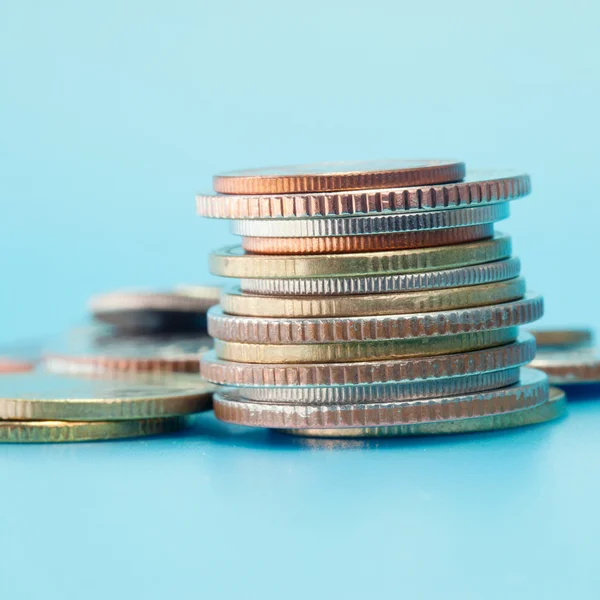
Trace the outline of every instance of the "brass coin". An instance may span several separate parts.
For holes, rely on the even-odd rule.
[[[0,357],[0,374],[9,373],[24,372],[31,371],[34,367],[33,363],[26,361],[11,358],[7,357]]]
[[[354,437],[358,438],[455,434],[483,432],[538,424],[557,419],[566,415],[567,405],[565,393],[557,388],[550,387],[548,401],[534,407],[511,412],[451,421],[442,421],[434,423],[423,423],[391,426],[327,429],[287,429],[279,431],[291,435],[322,438],[339,438]]]
[[[288,278],[339,277],[357,275],[366,275],[370,276],[388,274],[433,271],[496,261],[510,257],[512,249],[510,236],[497,233],[494,238],[471,243],[425,248],[341,254],[299,255],[280,256],[274,255],[259,255],[245,253],[240,246],[228,246],[209,255],[209,268],[213,274],[226,277],[245,278]]]
[[[494,229],[493,223],[480,225],[434,230],[425,230],[416,232],[330,237],[302,237],[286,238],[242,237],[242,247],[245,251],[258,254],[317,254],[365,252],[430,247],[472,242],[493,237]]]
[[[179,431],[187,425],[184,417],[113,421],[75,422],[49,421],[0,421],[0,443],[54,443],[110,440],[151,436]]]
[[[117,381],[102,379],[78,378],[55,375],[39,371],[29,373],[4,375],[0,380],[0,419],[13,420],[107,421],[141,419],[192,414],[210,409],[213,386],[201,380],[198,375],[195,386],[190,382],[187,388],[177,385],[169,386],[168,380],[162,385],[146,385],[134,380]]]
[[[325,429],[408,425],[422,423],[438,423],[442,421],[455,421],[522,410],[540,405],[548,401],[548,378],[543,372],[532,369],[522,368],[520,383],[508,387],[470,394],[431,399],[361,404],[323,405],[296,405],[259,402],[242,399],[240,390],[217,392],[214,398],[215,417],[225,422],[250,426],[283,429]]]
[[[271,194],[364,189],[422,185],[460,181],[465,177],[465,166],[462,162],[443,160],[404,160],[393,159],[380,161],[339,162],[271,167],[233,171],[213,176],[213,187],[218,193],[233,194]]]
[[[388,189],[350,190],[339,192],[282,194],[268,195],[197,195],[196,200],[198,214],[205,217],[231,219],[259,219],[278,218],[282,219],[381,214],[420,210],[427,211],[441,209],[466,207],[518,199],[528,195],[531,189],[530,179],[528,175],[513,171],[471,170],[462,182]]]
[[[535,354],[535,339],[527,333],[521,333],[516,342],[494,347],[461,353],[428,357],[360,362],[292,364],[261,364],[232,362],[218,359],[213,351],[204,354],[201,360],[202,374],[207,380],[221,385],[249,387],[254,386],[303,386],[354,385],[385,382],[404,382],[430,379],[454,377],[506,369],[522,366],[530,362]],[[505,331],[499,335],[506,335],[508,340],[515,331]],[[503,331],[496,329],[496,334]]]
[[[307,344],[260,344],[229,342],[215,339],[215,352],[218,358],[229,361],[255,363],[312,363],[317,362],[330,363],[415,357],[457,353],[514,342],[518,336],[518,330],[515,326],[508,328],[441,336],[355,342]]]
[[[276,297],[243,293],[237,288],[232,288],[224,292],[221,299],[221,309],[227,314],[262,317],[328,317],[400,314],[439,311],[501,303],[522,298],[526,291],[526,284],[523,277],[502,282],[484,285],[416,292],[324,297]]]
[[[600,351],[595,348],[575,348],[570,349],[566,348],[561,350],[539,350],[532,362],[532,365],[548,374],[551,382],[557,384],[600,383]]]
[[[262,344],[309,344],[436,337],[517,326],[533,322],[543,316],[543,297],[533,293],[527,293],[523,299],[497,304],[444,311],[374,316],[308,318],[283,318],[247,317],[224,314],[218,306],[210,309],[208,318],[209,332],[213,337],[223,341]]]
[[[546,330],[530,330],[536,339],[538,348],[552,347],[553,348],[567,348],[585,346],[592,343],[594,335],[592,329],[558,329],[552,330],[548,329]]]

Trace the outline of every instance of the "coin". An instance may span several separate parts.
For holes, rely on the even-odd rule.
[[[353,236],[388,234],[430,230],[436,230],[492,223],[508,218],[510,210],[508,203],[499,203],[484,206],[423,212],[368,216],[362,216],[320,219],[270,220],[233,220],[230,224],[231,232],[236,235],[263,238]]]
[[[300,404],[339,404],[380,402],[434,398],[471,393],[504,387],[517,383],[520,375],[519,367],[512,369],[455,377],[402,382],[392,382],[356,385],[287,387],[255,387],[243,388],[239,395],[244,399],[260,402]]]
[[[595,348],[575,348],[570,349],[556,350],[540,350],[532,361],[532,365],[547,373],[552,383],[563,385],[573,383],[600,383],[600,351]]]
[[[23,372],[32,370],[35,367],[32,363],[7,357],[0,357],[0,374],[7,373]]]
[[[422,423],[407,425],[328,429],[294,429],[280,430],[281,433],[299,436],[327,438],[411,436],[473,433],[532,425],[554,420],[564,416],[567,411],[566,397],[564,392],[554,387],[549,387],[549,401],[535,407],[511,412],[452,421],[443,421],[432,423]]]
[[[517,257],[503,260],[451,269],[418,273],[349,277],[323,278],[269,279],[241,279],[240,286],[244,293],[286,296],[306,296],[317,295],[322,296],[376,294],[440,289],[488,284],[518,277],[520,273],[520,262]]]
[[[197,331],[206,329],[206,311],[212,306],[218,303],[219,288],[206,288],[207,292],[206,296],[192,295],[174,292],[124,291],[114,292],[93,297],[89,303],[89,308],[96,319],[127,330],[154,331]]]
[[[219,340],[234,342],[266,344],[310,344],[337,342],[421,338],[490,330],[523,325],[539,319],[543,314],[543,299],[539,294],[527,293],[522,299],[493,305],[423,313],[347,317],[305,318],[284,318],[246,317],[226,314],[218,307],[211,308],[208,314],[209,333]]]
[[[197,195],[196,202],[198,214],[205,217],[232,219],[302,218],[358,215],[421,210],[431,210],[470,206],[514,200],[530,194],[531,183],[528,175],[513,171],[481,170],[470,170],[463,182],[388,189],[352,190],[337,192],[264,195]]]
[[[75,442],[109,440],[150,436],[179,431],[187,425],[184,417],[166,418],[116,421],[70,422],[54,421],[0,421],[0,442],[19,443],[42,443]]]
[[[228,194],[270,194],[364,189],[421,185],[460,181],[465,175],[465,165],[461,162],[445,160],[397,160],[371,161],[335,162],[250,169],[227,172],[213,176],[213,186],[216,192]]]
[[[337,343],[297,344],[260,344],[229,342],[215,339],[215,353],[220,359],[238,362],[263,363],[288,363],[337,362],[390,359],[408,357],[428,356],[461,352],[513,342],[519,336],[516,326],[502,329],[431,337]]]
[[[214,387],[198,378],[195,386],[190,382],[187,389],[179,386],[169,386],[167,381],[162,385],[145,385],[133,380],[127,381],[115,381],[103,379],[79,378],[55,375],[39,371],[29,373],[6,375],[0,378],[0,419],[15,420],[105,421],[140,419],[191,414],[210,409],[212,392]]]
[[[105,329],[88,327],[73,332],[48,347],[43,354],[42,361],[45,367],[52,372],[79,374],[89,374],[126,372],[131,373],[155,372],[186,373],[198,373],[200,354],[213,347],[212,339],[205,335],[183,334],[123,335],[111,333]]]
[[[493,237],[493,224],[485,224],[472,226],[414,232],[374,235],[313,238],[302,237],[280,238],[242,237],[242,247],[245,251],[260,254],[316,254],[361,252],[428,247],[448,245],[471,242]]]
[[[202,375],[209,381],[222,385],[252,387],[275,386],[279,388],[289,386],[357,385],[366,383],[401,382],[429,379],[454,377],[513,368],[529,363],[535,355],[535,340],[530,334],[520,333],[516,342],[500,346],[460,353],[428,357],[362,362],[295,364],[260,364],[233,362],[218,359],[214,351],[203,354],[201,361]],[[509,334],[514,332],[503,332]]]
[[[242,399],[240,390],[216,392],[214,398],[215,417],[225,422],[250,426],[283,429],[311,428],[322,429],[353,427],[374,427],[452,421],[522,410],[543,404],[548,401],[548,379],[545,373],[534,369],[522,368],[520,383],[508,387],[476,393],[432,399],[361,404],[325,405],[296,405],[259,402]]]
[[[389,251],[293,256],[259,255],[245,253],[240,246],[228,246],[210,254],[209,259],[209,269],[213,274],[226,277],[245,278],[295,278],[364,275],[369,276],[440,270],[491,262],[510,257],[512,246],[510,236],[498,233],[491,239],[470,243],[436,247]]]
[[[551,330],[530,330],[536,339],[538,348],[550,347],[559,348],[587,346],[592,343],[594,335],[592,329],[561,329]]]
[[[359,295],[354,296],[274,297],[242,293],[238,287],[230,288],[223,293],[221,300],[221,309],[227,314],[262,317],[324,317],[399,314],[438,311],[500,303],[523,298],[527,285],[522,277],[502,282],[468,287],[399,293]]]

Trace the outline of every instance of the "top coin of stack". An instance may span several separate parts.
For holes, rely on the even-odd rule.
[[[232,172],[214,177],[215,194],[196,197],[200,216],[232,219],[232,232],[242,236],[242,247],[228,247],[212,253],[209,266],[214,274],[241,279],[241,285],[224,291],[220,308],[213,307],[208,314],[209,331],[215,339],[215,351],[202,357],[202,373],[209,381],[228,387],[215,396],[216,416],[228,422],[281,429],[305,435],[329,436],[445,433],[521,425],[556,418],[565,408],[560,391],[550,394],[545,374],[521,367],[533,359],[536,347],[532,336],[518,334],[518,326],[536,321],[543,313],[542,297],[527,292],[508,236],[494,232],[493,223],[509,216],[508,202],[529,194],[529,176],[514,172],[466,172],[463,162],[430,160],[310,165]]]

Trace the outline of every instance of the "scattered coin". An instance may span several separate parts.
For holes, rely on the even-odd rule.
[[[439,336],[338,343],[296,344],[259,344],[232,342],[215,339],[215,353],[220,359],[238,362],[261,363],[309,363],[318,362],[331,363],[351,361],[377,360],[449,354],[497,346],[515,341],[518,335],[518,330],[515,326],[501,329]]]
[[[194,386],[190,380],[187,388],[175,385],[170,387],[167,380],[163,385],[145,385],[136,381],[117,381],[94,378],[77,378],[46,373],[42,371],[35,371],[30,373],[5,375],[0,380],[0,419],[13,420],[107,421],[141,419],[192,414],[211,408],[211,394],[214,387],[198,378]]]
[[[352,277],[268,279],[241,279],[240,284],[242,292],[272,296],[337,296],[371,294],[382,294],[452,288],[488,284],[515,278],[520,275],[520,262],[517,257],[503,260],[445,270],[387,275],[361,276]]]
[[[306,255],[298,256],[259,255],[245,253],[240,246],[228,246],[209,255],[209,268],[213,274],[222,276],[248,279],[265,278],[282,278],[337,277],[363,275],[367,276],[434,271],[497,261],[510,257],[512,249],[510,236],[497,233],[494,238],[471,243],[415,249],[339,254]]]
[[[370,427],[327,429],[286,429],[279,432],[292,435],[321,438],[349,438],[410,436],[474,433],[533,425],[543,423],[563,417],[567,411],[566,397],[564,392],[554,387],[549,387],[549,400],[543,404],[530,408],[511,412],[451,421],[444,421],[406,425]]]
[[[270,194],[363,189],[423,185],[459,181],[465,177],[465,166],[462,162],[443,160],[386,160],[384,161],[368,161],[340,162],[272,167],[234,171],[215,175],[212,182],[215,191],[227,194]]]
[[[469,172],[463,181],[458,182],[387,189],[349,190],[338,192],[326,192],[267,195],[198,195],[196,201],[198,214],[205,217],[231,219],[304,218],[393,213],[397,212],[457,208],[514,200],[529,195],[531,188],[529,175],[511,171],[475,170]]]
[[[230,288],[223,293],[221,300],[221,309],[228,314],[255,317],[327,317],[381,315],[441,311],[501,303],[522,298],[527,290],[523,277],[502,282],[468,287],[405,293],[373,294],[351,296],[277,297],[244,293],[238,288]]]
[[[322,429],[353,427],[374,427],[461,420],[495,414],[507,413],[538,406],[548,401],[548,378],[543,372],[523,367],[521,371],[521,381],[517,384],[503,388],[470,394],[432,399],[361,404],[327,405],[296,405],[267,403],[244,400],[238,390],[216,393],[214,399],[215,414],[220,420],[230,423],[251,426],[281,429],[311,428]]]
[[[257,387],[273,386],[278,389],[288,386],[356,385],[370,383],[412,381],[463,376],[513,368],[525,365],[531,361],[535,354],[535,339],[530,335],[522,332],[516,341],[499,346],[466,352],[418,358],[330,363],[294,364],[260,364],[225,361],[217,358],[214,351],[204,354],[201,361],[202,375],[209,381],[226,386]],[[502,335],[515,333],[505,331]]]
[[[186,427],[186,421],[184,417],[132,420],[109,421],[73,422],[51,421],[0,421],[0,442],[19,443],[53,443],[109,440],[150,436],[178,431]]]
[[[548,329],[546,330],[530,330],[536,339],[538,348],[568,348],[586,346],[592,344],[594,335],[592,329],[560,329],[552,330]]]
[[[547,373],[552,383],[561,385],[583,383],[593,384],[600,383],[600,351],[595,348],[575,348],[551,351],[553,350],[542,350],[538,352],[532,362],[533,366]]]
[[[353,385],[289,387],[256,387],[244,388],[239,395],[246,400],[279,404],[287,403],[294,404],[326,404],[331,405],[413,400],[466,394],[509,386],[518,382],[520,375],[519,367],[503,370],[455,377],[396,382]]]

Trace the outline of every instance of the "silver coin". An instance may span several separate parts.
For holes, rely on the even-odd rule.
[[[323,296],[404,292],[470,286],[493,283],[518,277],[520,273],[520,260],[515,258],[464,267],[428,272],[372,276],[318,278],[274,279],[241,279],[240,284],[242,291],[250,293],[281,296],[296,295],[300,296],[319,295]]]
[[[507,202],[467,208],[458,208],[426,212],[389,214],[384,215],[309,219],[277,220],[231,220],[231,230],[233,234],[249,237],[313,237],[369,235],[443,229],[492,223],[508,218],[510,210]]]
[[[262,402],[300,404],[336,404],[386,402],[433,398],[478,392],[508,386],[519,381],[519,367],[505,370],[456,377],[414,381],[392,382],[355,385],[291,387],[258,387],[240,388],[240,396],[244,399]]]

